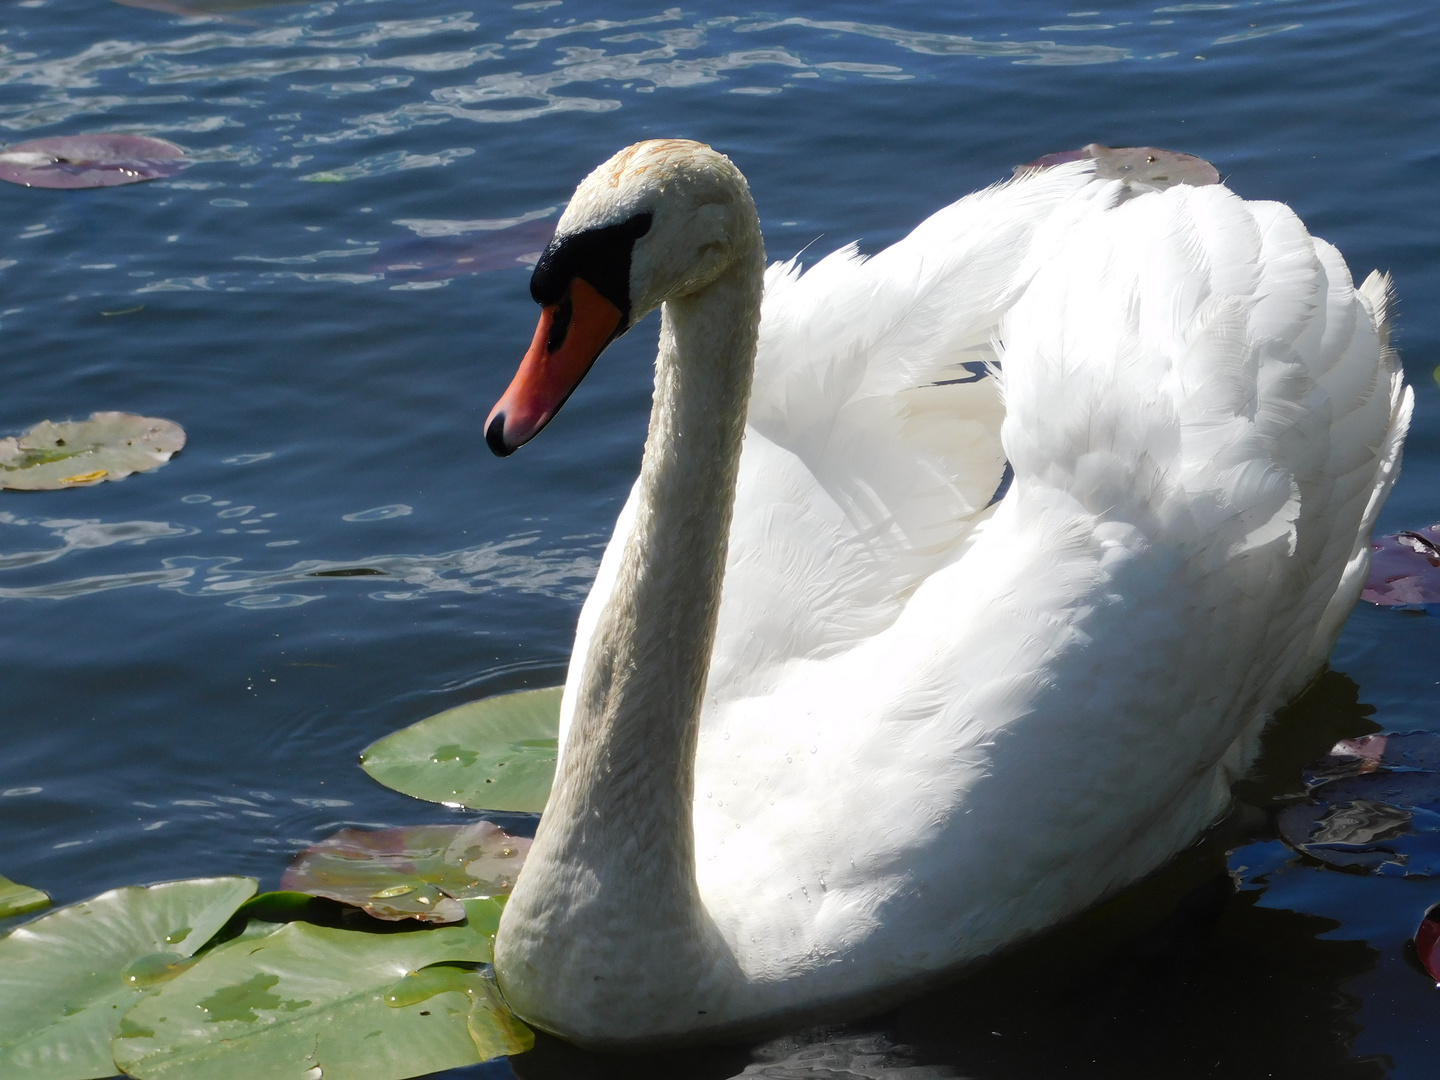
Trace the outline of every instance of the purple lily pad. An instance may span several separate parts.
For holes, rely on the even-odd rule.
[[[1210,162],[1192,155],[1151,147],[1111,148],[1093,142],[1080,149],[1049,154],[1016,168],[1017,175],[1030,170],[1042,170],[1073,161],[1093,159],[1096,163],[1095,176],[1100,179],[1123,181],[1132,194],[1163,190],[1178,185],[1203,186],[1219,184],[1219,173]]]
[[[461,275],[532,265],[554,234],[556,222],[548,220],[531,220],[503,229],[447,236],[417,237],[386,246],[368,267],[368,271],[404,280],[425,281],[449,279]]]
[[[1418,959],[1431,977],[1440,987],[1440,904],[1426,911],[1414,937],[1414,942]]]
[[[73,189],[117,186],[174,175],[191,165],[181,148],[167,141],[147,136],[107,133],[98,133],[44,138],[14,145],[0,152],[0,179],[27,187],[58,189]]]
[[[1428,605],[1440,604],[1440,524],[1381,537],[1372,542],[1372,560],[1369,578],[1361,596],[1365,600],[1378,605],[1418,609],[1426,609]]]
[[[1335,868],[1391,876],[1440,877],[1440,753],[1440,735],[1425,731],[1403,734],[1386,733],[1338,743],[1325,758],[1305,769],[1306,783],[1314,784],[1307,800],[1284,808],[1277,822],[1282,838],[1297,850]]]
[[[378,919],[393,920],[413,919],[433,923],[454,923],[466,918],[462,900],[489,898],[508,894],[528,853],[532,840],[510,835],[486,820],[464,825],[425,825],[370,831],[347,828],[298,854],[283,876],[280,888],[329,898],[359,907]]]

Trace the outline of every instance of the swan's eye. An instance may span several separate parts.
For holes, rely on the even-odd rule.
[[[558,303],[552,320],[546,344],[547,352],[553,354],[563,345],[573,317],[574,310],[573,301],[568,288]]]

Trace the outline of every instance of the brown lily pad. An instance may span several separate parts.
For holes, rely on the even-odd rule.
[[[184,429],[171,421],[120,412],[95,412],[85,421],[41,422],[20,436],[0,439],[0,488],[19,490],[52,490],[70,487],[84,487],[160,467],[186,444]]]
[[[117,186],[174,175],[189,167],[183,149],[168,141],[148,136],[108,133],[97,133],[43,138],[14,145],[0,152],[0,179],[27,187],[55,189],[77,189]]]
[[[1429,610],[1431,605],[1440,604],[1440,524],[1419,529],[1403,531],[1377,538],[1372,542],[1372,559],[1369,577],[1361,598],[1376,605],[1397,607],[1415,610]]]
[[[298,854],[283,876],[280,887],[357,906],[376,918],[388,920],[414,919],[432,923],[456,923],[466,918],[462,901],[508,895],[532,843],[528,838],[512,836],[489,821],[478,821],[463,825],[426,825],[377,830],[345,829]]]
[[[1075,160],[1092,160],[1096,161],[1095,174],[1098,179],[1123,181],[1132,194],[1163,190],[1178,185],[1203,186],[1219,184],[1219,173],[1211,163],[1193,155],[1152,147],[1110,148],[1097,143],[1092,143],[1080,149],[1049,154],[1016,168],[1016,174],[1032,170],[1042,170]]]

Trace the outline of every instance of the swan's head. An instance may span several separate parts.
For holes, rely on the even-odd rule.
[[[504,457],[535,436],[557,412],[606,346],[664,301],[701,290],[721,275],[758,237],[754,207],[745,180],[729,159],[703,144],[686,140],[653,140],[629,146],[597,168],[579,185],[531,279],[531,295],[542,309],[535,335],[514,379],[486,421],[486,441],[494,453]]]

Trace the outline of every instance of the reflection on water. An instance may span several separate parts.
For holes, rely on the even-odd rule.
[[[0,570],[17,569],[54,561],[72,552],[102,548],[118,544],[142,544],[152,539],[193,535],[200,530],[163,522],[131,521],[106,524],[96,519],[46,519],[32,521],[10,512],[0,512],[0,524],[16,526],[34,525],[48,530],[62,541],[61,546],[35,551],[0,554]]]

